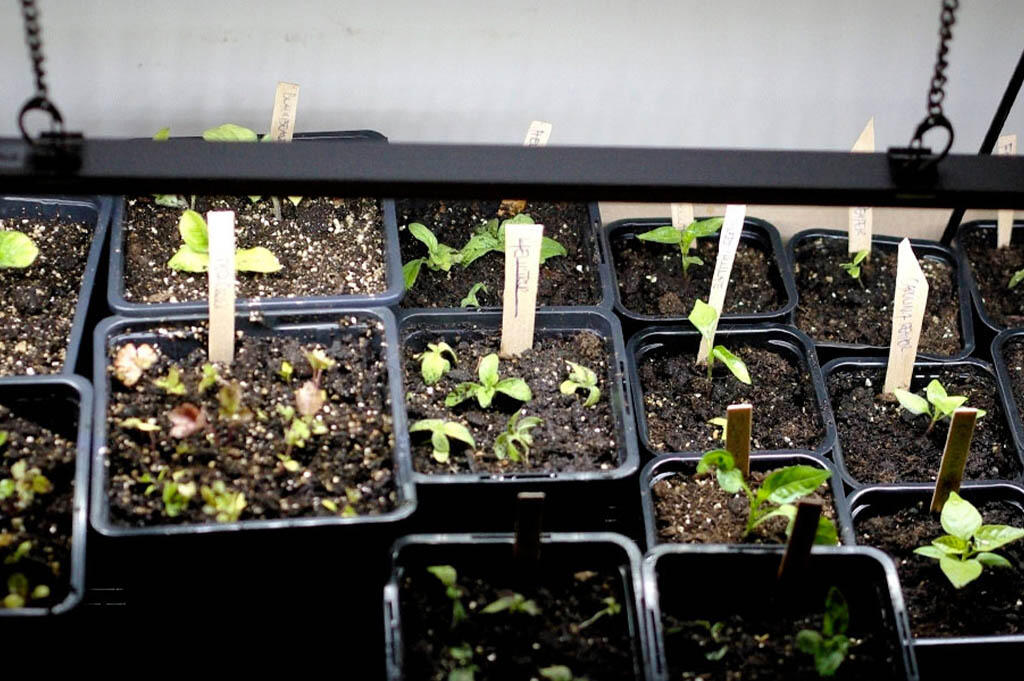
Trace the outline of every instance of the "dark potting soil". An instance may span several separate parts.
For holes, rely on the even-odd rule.
[[[94,225],[53,218],[26,217],[0,219],[0,230],[15,230],[27,234],[40,250],[36,260],[27,268],[0,268],[0,375],[28,375],[58,373],[63,368],[88,254],[94,235]]]
[[[480,358],[500,350],[500,334],[496,331],[467,331],[446,340],[457,356],[457,364],[432,387],[424,384],[417,355],[430,343],[445,341],[444,337],[412,329],[403,340],[404,382],[410,426],[422,419],[442,419],[460,423],[468,428],[476,444],[475,449],[451,439],[452,453],[447,463],[440,463],[433,459],[429,433],[412,433],[413,468],[422,473],[493,473],[527,471],[564,472],[610,470],[618,465],[618,447],[614,416],[609,403],[609,345],[600,337],[590,331],[553,336],[537,333],[533,348],[516,357],[499,360],[499,378],[521,378],[530,386],[533,399],[525,404],[499,393],[489,408],[483,409],[474,398],[450,408],[444,405],[447,394],[460,383],[479,380],[477,369]],[[527,416],[539,416],[544,422],[529,431],[534,443],[524,460],[498,459],[493,450],[497,436],[505,431],[509,418],[518,411],[521,420]],[[586,392],[563,396],[558,389],[569,373],[566,359],[595,371],[601,393],[599,401],[590,407],[584,407]],[[409,333],[416,333],[416,342],[410,344]]]
[[[0,610],[4,607],[3,598],[8,596],[8,580],[15,574],[22,574],[27,580],[29,595],[39,587],[47,587],[50,593],[44,597],[24,599],[26,607],[50,607],[64,600],[69,590],[76,443],[11,411],[8,407],[0,405],[0,432],[6,433],[6,444],[0,444],[0,489],[6,489],[9,495],[0,494],[0,551]],[[18,480],[14,466],[25,467]]]
[[[729,347],[746,363],[752,382],[749,386],[740,382],[719,362],[715,362],[712,383],[707,382],[706,367],[695,366],[695,353],[680,354],[662,349],[646,353],[639,368],[649,440],[653,449],[661,452],[706,451],[720,446],[721,428],[708,423],[710,419],[725,417],[728,405],[746,402],[753,404],[752,450],[793,449],[816,449],[826,433],[816,398],[811,377],[805,366],[799,366],[786,356],[754,346]]]
[[[614,572],[571,572],[553,569],[544,571],[535,586],[495,582],[492,573],[456,565],[458,590],[467,617],[453,627],[453,603],[441,582],[423,566],[407,568],[401,591],[402,632],[405,643],[405,678],[411,681],[447,681],[452,670],[462,667],[476,666],[475,679],[504,680],[541,679],[540,669],[556,665],[568,666],[575,678],[618,680],[636,678],[621,577]],[[524,598],[533,600],[540,613],[535,615],[519,612],[482,613],[484,607],[511,593],[520,593]],[[618,614],[603,615],[584,628],[579,626],[607,607],[606,598],[613,598],[623,608]],[[450,650],[469,647],[473,657],[460,664]]]
[[[718,238],[698,239],[691,253],[704,261],[704,265],[691,265],[685,278],[682,271],[681,254],[679,246],[642,241],[635,238],[616,238],[611,243],[621,301],[626,309],[645,315],[688,316],[697,297],[707,301],[718,252]],[[747,314],[772,311],[781,307],[784,294],[776,287],[781,278],[775,265],[764,251],[741,240],[736,252],[723,314]]]
[[[195,208],[203,217],[211,210],[233,210],[236,218],[236,248],[266,247],[277,257],[283,267],[279,272],[265,274],[246,272],[237,273],[236,293],[240,297],[251,298],[350,295],[381,293],[387,289],[382,212],[377,200],[304,197],[297,208],[285,196],[280,199],[282,220],[275,219],[271,197],[264,197],[254,204],[248,197],[211,197],[197,196]],[[165,303],[205,300],[208,295],[207,274],[176,271],[166,265],[183,243],[177,225],[183,210],[156,205],[150,196],[127,198],[124,218],[125,298],[131,302]]]
[[[1019,340],[1012,340],[1004,345],[1004,358],[1019,416],[1024,419],[1024,383],[1024,344]]]
[[[921,501],[912,506],[897,510],[894,514],[865,517],[856,521],[857,543],[878,547],[892,556],[897,566],[913,634],[918,637],[938,637],[1024,633],[1024,572],[1024,541],[1016,541],[997,549],[996,553],[1010,561],[1012,568],[985,567],[979,578],[960,589],[954,588],[942,572],[937,560],[912,553],[915,548],[930,545],[933,540],[945,534],[937,514],[931,514],[925,502]],[[986,524],[1005,524],[1017,527],[1024,526],[1024,514],[1019,507],[1004,501],[988,501],[976,505]]]
[[[892,305],[897,267],[897,253],[876,248],[861,266],[862,287],[838,265],[851,261],[846,240],[817,238],[803,243],[796,249],[794,271],[799,297],[794,319],[795,325],[817,341],[824,342],[889,346],[892,322]],[[958,286],[953,267],[926,257],[918,260],[929,286],[927,305],[918,350],[937,356],[951,356],[962,350],[963,342],[960,334]]]
[[[901,407],[897,400],[882,399],[881,393],[885,378],[885,368],[866,368],[832,372],[827,381],[845,465],[854,478],[863,483],[931,482],[936,479],[949,425],[948,418],[937,422],[931,432],[925,435],[931,417],[924,415],[915,416]],[[965,470],[965,479],[1013,479],[1021,473],[1021,464],[1005,420],[994,379],[970,368],[928,369],[929,379],[914,378],[910,389],[923,397],[925,387],[934,373],[950,395],[963,395],[969,397],[965,405],[986,410],[987,414],[977,421]]]
[[[587,204],[528,202],[524,213],[530,215],[536,223],[544,225],[544,236],[557,240],[567,250],[567,255],[550,258],[541,266],[538,284],[537,305],[598,305],[601,297],[598,269],[599,259],[595,234],[589,224],[590,218]],[[406,229],[409,223],[420,222],[433,232],[440,242],[461,250],[482,224],[492,219],[507,219],[510,215],[498,216],[500,201],[446,201],[405,199],[397,201],[397,207],[402,263],[426,256],[427,248]],[[492,252],[472,262],[467,269],[455,264],[448,273],[422,267],[415,285],[407,291],[402,303],[403,307],[441,307],[458,308],[474,284],[482,281],[487,289],[476,294],[481,306],[500,307],[502,303],[504,276],[504,254]]]
[[[113,518],[119,523],[137,526],[213,522],[217,515],[201,492],[222,482],[226,494],[243,493],[245,502],[239,520],[321,516],[376,515],[394,509],[397,497],[392,458],[393,436],[384,359],[373,348],[373,337],[383,333],[378,323],[363,331],[355,331],[325,350],[336,364],[322,373],[319,386],[326,391],[326,400],[314,415],[327,429],[327,433],[307,435],[304,445],[287,446],[284,433],[294,424],[288,408],[301,416],[298,392],[314,375],[304,353],[322,347],[286,337],[261,338],[245,337],[237,343],[235,362],[229,367],[217,364],[217,383],[200,394],[198,386],[206,360],[206,327],[188,328],[184,333],[201,340],[201,348],[176,363],[157,348],[158,359],[131,389],[116,377],[110,375],[111,395],[107,413],[109,454],[109,492]],[[187,402],[202,410],[208,426],[180,437],[172,429],[169,413]],[[219,392],[236,380],[243,391],[237,418],[221,414]],[[171,395],[154,383],[176,366],[180,370],[185,394]],[[155,433],[144,432],[125,423],[131,417],[160,427]],[[171,506],[181,500],[182,485],[192,495],[177,514]],[[284,360],[291,364],[294,374],[288,381],[279,374]],[[167,498],[176,487],[179,497]],[[109,354],[113,361],[121,346]]]
[[[714,474],[694,475],[675,474],[658,481],[652,486],[659,542],[704,544],[711,543],[736,543],[777,544],[787,542],[786,529],[788,522],[784,517],[771,518],[758,525],[749,536],[745,536],[746,524],[749,511],[749,501],[744,493],[728,494],[718,484]],[[804,498],[823,501],[823,514],[835,523],[836,515],[830,484],[827,480],[815,493]],[[755,491],[770,472],[751,471],[747,483]]]
[[[1024,286],[1019,285],[1011,289],[1007,287],[1014,273],[1024,268],[1024,244],[1014,244],[1002,249],[996,248],[996,229],[989,230],[974,230],[958,237],[965,252],[986,312],[995,324],[1002,327],[1014,327],[1024,325]]]

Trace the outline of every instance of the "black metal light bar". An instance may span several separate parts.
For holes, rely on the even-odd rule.
[[[857,205],[921,207],[1024,207],[1024,157],[950,155],[942,161],[934,178],[900,182],[893,179],[886,155],[834,152],[576,147],[523,148],[518,146],[420,145],[326,141],[285,144],[208,143],[200,140],[153,142],[146,140],[79,140],[81,164],[77,169],[56,170],[42,161],[34,162],[30,146],[20,140],[0,139],[0,192],[132,194],[137,193],[268,193],[366,195],[454,198],[528,196],[541,199],[722,202],[816,205]]]

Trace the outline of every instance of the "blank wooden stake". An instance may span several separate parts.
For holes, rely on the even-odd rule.
[[[742,472],[745,479],[749,477],[750,471],[750,446],[752,427],[752,404],[743,403],[727,406],[726,449],[731,453],[735,464]]]
[[[717,316],[714,326],[715,331],[721,316],[737,247],[741,237],[745,218],[746,205],[727,205],[723,224],[720,233],[717,259],[710,290],[708,304],[715,309]],[[705,363],[711,348],[711,342],[703,337],[697,357],[697,364]],[[714,333],[710,336],[713,340]]]
[[[849,207],[848,252],[854,254],[867,249],[870,255],[873,224],[873,215],[871,207]],[[874,118],[871,117],[851,150],[855,153],[875,152],[875,142]]]
[[[230,364],[233,360],[235,323],[234,309],[235,295],[235,241],[234,236],[235,216],[233,211],[212,211],[207,213],[209,253],[209,342],[208,353],[210,361]]]
[[[791,583],[805,571],[814,542],[822,510],[822,502],[818,500],[810,500],[804,499],[797,502],[797,509],[794,524],[781,561],[778,572],[778,579],[783,582]]]
[[[500,355],[504,357],[515,356],[532,347],[534,331],[538,285],[540,253],[543,234],[543,224],[507,224],[505,230],[505,271]]]
[[[951,491],[958,491],[962,481],[967,458],[969,453],[978,410],[974,408],[961,407],[955,410],[950,423],[940,465],[940,469],[930,506],[932,512],[940,512]]]
[[[542,147],[546,145],[551,135],[553,125],[547,122],[535,120],[529,126],[523,145],[529,147],[533,146]],[[507,214],[513,216],[523,212],[526,207],[526,199],[508,199],[502,201],[499,208],[499,214]]]
[[[1001,248],[1008,247],[1011,241],[1014,213],[1013,209],[1001,209],[997,211],[997,247]],[[995,155],[1016,155],[1017,147],[1017,135],[1004,135],[998,138],[995,150]]]
[[[514,558],[523,564],[536,565],[540,556],[542,520],[545,492],[520,492],[517,496],[516,518],[514,532]]]
[[[277,82],[272,119],[269,135],[274,142],[290,142],[294,133],[296,119],[297,107],[300,86],[293,83]]]
[[[893,307],[893,318],[887,368],[883,394],[892,394],[896,388],[909,389],[914,367],[928,295],[928,283],[913,252],[909,240],[904,238],[898,246],[898,262]]]

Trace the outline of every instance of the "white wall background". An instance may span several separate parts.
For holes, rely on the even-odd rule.
[[[552,144],[574,144],[849,149],[868,118],[875,115],[878,148],[907,142],[924,109],[937,42],[939,0],[717,0],[610,1],[450,0],[446,2],[295,0],[285,3],[229,1],[119,2],[112,0],[40,0],[51,93],[72,128],[93,136],[141,136],[170,124],[173,134],[192,134],[227,120],[262,130],[268,126],[276,80],[301,83],[298,130],[375,128],[396,141],[519,143],[531,118],[555,122]],[[954,33],[946,110],[957,130],[956,151],[975,152],[1024,44],[1023,0],[975,0],[963,3]],[[33,88],[17,3],[0,4],[0,135],[16,134],[15,115]],[[1024,103],[1018,101],[1006,129],[1024,134]]]

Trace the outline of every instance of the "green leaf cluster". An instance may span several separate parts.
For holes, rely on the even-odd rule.
[[[798,650],[814,656],[816,670],[819,676],[826,677],[833,676],[846,657],[850,647],[850,639],[845,635],[849,622],[849,612],[847,603],[842,593],[834,585],[827,593],[821,632],[802,628],[797,634],[795,641]]]
[[[209,238],[207,224],[201,215],[193,210],[185,210],[180,217],[178,227],[184,243],[166,265],[172,269],[189,272],[206,272],[209,267]],[[235,270],[247,272],[270,273],[281,271],[282,266],[274,254],[262,247],[235,250]]]
[[[469,430],[462,424],[452,421],[445,421],[441,419],[423,419],[412,424],[409,429],[410,432],[430,432],[433,449],[432,456],[438,463],[448,463],[451,445],[448,438],[456,439],[474,448],[476,444]]]
[[[544,422],[541,418],[534,416],[525,417],[520,421],[518,411],[510,417],[505,430],[497,436],[494,445],[494,452],[499,461],[507,457],[512,461],[518,462],[527,458],[530,448],[533,444],[533,437],[529,431]]]
[[[425,384],[429,386],[437,383],[457,362],[457,358],[453,349],[445,342],[428,343],[427,350],[413,356],[421,361],[421,375]]]
[[[164,483],[162,491],[162,498],[165,508],[165,514],[172,518],[181,514],[188,506],[191,500],[197,493],[197,486],[194,481],[180,482],[186,473],[185,471],[174,471],[172,475],[172,479]]]
[[[176,395],[184,395],[186,391],[185,386],[181,379],[180,370],[175,366],[171,366],[166,377],[159,378],[154,380],[154,385],[159,388],[163,389],[167,394]]]
[[[202,510],[205,514],[214,516],[217,522],[236,522],[247,504],[243,493],[230,490],[222,480],[213,481],[212,486],[202,486],[200,490],[204,505]]]
[[[560,392],[565,395],[571,395],[580,390],[585,390],[588,394],[583,406],[587,407],[595,405],[600,398],[600,390],[597,386],[597,377],[594,371],[582,365],[566,360],[569,370],[569,378],[560,384]]]
[[[457,584],[457,573],[455,568],[450,565],[436,565],[427,567],[427,571],[438,579],[442,583],[445,588],[447,597],[453,602],[452,625],[453,628],[467,617],[466,611],[461,601],[464,591],[462,587]]]
[[[28,468],[27,460],[21,459],[10,465],[11,478],[0,479],[0,500],[4,500],[12,497],[16,498],[15,506],[19,509],[25,509],[32,503],[36,495],[46,494],[52,492],[53,486],[49,479],[44,475],[38,467]]]
[[[408,228],[413,237],[420,241],[427,247],[428,253],[427,257],[414,259],[403,265],[403,276],[406,289],[411,289],[417,279],[422,266],[426,265],[431,271],[449,271],[453,265],[458,264],[462,261],[462,256],[458,250],[448,245],[440,243],[436,236],[424,225],[420,223],[410,223]]]
[[[716,217],[693,222],[681,230],[671,225],[662,226],[637,235],[640,240],[673,245],[678,245],[680,250],[684,277],[688,276],[688,271],[691,265],[703,265],[703,259],[689,254],[690,246],[697,238],[710,236],[716,234],[720,229],[723,223],[723,218]]]
[[[857,252],[849,263],[842,263],[838,266],[846,271],[849,276],[859,282],[863,288],[863,283],[860,278],[861,270],[861,264],[871,251],[865,249]]]
[[[751,379],[744,362],[730,351],[723,345],[715,345],[707,357],[707,375],[709,382],[712,378],[713,364],[716,359],[721,361],[738,380],[745,384],[751,384]],[[698,298],[688,318],[691,323],[709,343],[713,345],[715,327],[718,316],[715,309]]]
[[[24,607],[29,600],[38,600],[48,598],[51,594],[48,586],[41,583],[30,591],[30,585],[26,576],[21,573],[14,573],[7,578],[8,593],[0,603],[0,607],[7,609],[15,609]]]
[[[497,599],[486,606],[481,611],[482,614],[496,614],[502,612],[507,612],[511,614],[524,614],[532,616],[540,615],[541,611],[534,600],[525,598],[522,594],[513,592],[506,592]]]
[[[956,409],[962,406],[967,400],[967,396],[950,396],[942,385],[937,379],[933,379],[926,387],[926,399],[908,391],[900,389],[894,389],[894,394],[903,408],[916,415],[926,414],[932,418],[925,434],[929,434],[938,421],[944,418],[950,418]],[[978,409],[977,418],[983,417],[987,411]]]
[[[0,269],[9,268],[25,268],[31,265],[36,259],[39,252],[38,248],[29,236],[21,232],[12,230],[0,231]]]
[[[472,382],[462,382],[446,395],[445,402],[445,407],[453,407],[467,400],[475,397],[481,408],[489,408],[496,394],[501,393],[522,402],[529,402],[532,398],[532,392],[524,380],[517,378],[499,379],[499,359],[497,353],[491,353],[481,359],[478,368],[480,383]]]
[[[477,297],[477,293],[482,290],[485,293],[489,292],[486,286],[483,282],[478,282],[473,284],[469,292],[460,302],[460,307],[482,307]]]

